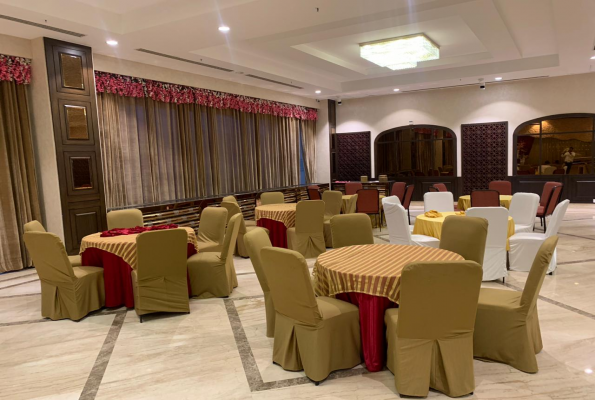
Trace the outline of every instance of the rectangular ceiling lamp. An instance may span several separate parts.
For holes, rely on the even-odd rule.
[[[439,59],[439,46],[423,34],[416,34],[407,36],[364,43],[360,43],[360,56],[369,61],[380,66],[389,68],[392,70],[399,70],[417,67],[417,62]]]

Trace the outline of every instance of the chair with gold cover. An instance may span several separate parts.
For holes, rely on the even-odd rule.
[[[211,207],[205,207],[200,214],[200,219],[197,237],[197,248],[198,252],[215,252],[220,251],[224,240],[227,217],[228,213],[225,208]]]
[[[105,303],[105,294],[103,274],[103,268],[98,267],[84,266],[73,267],[69,261],[64,245],[57,235],[46,232],[34,232],[30,231],[23,234],[24,241],[40,279],[41,285],[41,316],[54,320],[65,319],[79,320],[84,317],[90,312],[103,307]]]
[[[400,307],[388,309],[385,314],[388,346],[387,353],[387,367],[395,376],[395,383],[397,390],[401,395],[427,397],[430,387],[454,398],[472,393],[475,387],[473,364],[473,333],[482,276],[481,266],[473,261],[440,261],[438,262],[415,262],[407,265],[403,270],[401,277]]]
[[[139,234],[136,239],[137,249],[137,268],[131,272],[135,310],[142,324],[144,314],[159,312],[190,313],[187,279],[187,243],[188,233],[183,229],[170,229],[168,230],[150,231]]]
[[[46,231],[42,224],[36,220],[34,220],[24,224],[24,232],[46,232]],[[82,261],[80,255],[69,255],[68,258],[72,266],[75,267],[82,266]]]
[[[227,218],[227,223],[235,215],[240,215],[240,227],[238,233],[238,237],[236,242],[236,246],[234,250],[234,254],[246,258],[249,256],[244,242],[244,235],[251,230],[258,229],[258,227],[254,225],[248,226],[246,221],[244,220],[243,215],[237,203],[223,201],[220,206],[224,208],[228,211]],[[261,228],[266,230],[268,235],[268,230],[265,228]]]
[[[474,336],[474,357],[504,363],[524,372],[533,373],[539,372],[536,356],[543,348],[537,306],[538,296],[558,241],[558,236],[551,236],[544,241],[535,257],[524,288],[522,292],[487,288],[482,288],[479,296]]]
[[[300,201],[296,207],[296,216],[295,227],[287,229],[287,238],[288,248],[297,251],[306,258],[314,258],[326,251],[323,227],[324,219],[325,205],[322,200],[311,200],[307,201]]]
[[[447,216],[442,226],[439,248],[451,251],[460,255],[466,260],[472,260],[483,266],[488,230],[488,224],[487,220],[483,218],[463,216]]]
[[[263,192],[260,197],[261,205],[278,204],[282,204],[285,202],[285,198],[283,193],[281,192]]]
[[[144,225],[143,215],[141,211],[137,209],[132,208],[132,209],[115,210],[107,213],[107,221],[108,229],[111,230],[112,229],[133,228]]]
[[[323,228],[324,232],[325,243],[326,247],[332,247],[332,236],[330,224],[330,220],[333,216],[341,214],[342,200],[342,193],[339,191],[326,190],[322,195],[322,199],[325,203],[324,224]]]
[[[330,221],[333,248],[338,248],[347,246],[369,244],[374,244],[374,239],[371,221],[369,217],[365,214],[343,214],[332,217]]]
[[[273,352],[273,362],[278,364],[285,370],[298,371],[303,369],[307,377],[317,384],[326,379],[332,371],[352,368],[361,363],[361,346],[358,308],[352,304],[328,297],[315,297],[305,259],[297,252],[283,248],[266,247],[261,250],[262,263],[271,291],[276,310]]]
[[[230,220],[228,225],[220,252],[212,251],[209,252],[201,251],[187,259],[187,264],[193,296],[200,298],[227,297],[230,295],[234,288],[238,286],[237,278],[233,261],[233,252],[235,247],[241,220],[241,215],[234,215]],[[216,208],[218,209],[227,213],[226,209]]]
[[[273,300],[262,264],[261,251],[263,248],[272,247],[272,245],[268,234],[264,228],[258,228],[247,233],[244,237],[245,244],[257,277],[264,294],[266,321],[267,326],[266,337],[274,337],[275,323],[275,310]]]

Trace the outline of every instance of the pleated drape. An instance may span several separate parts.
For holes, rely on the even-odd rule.
[[[22,239],[24,224],[34,219],[41,220],[32,139],[29,116],[27,93],[27,86],[8,81],[1,81],[0,86],[0,272],[20,269],[31,264]]]
[[[100,133],[106,196],[106,204],[108,208],[258,190],[299,184],[300,140],[300,130],[307,182],[312,181],[315,155],[314,151],[316,126],[315,121],[304,121],[294,118],[248,113],[230,109],[220,109],[193,104],[179,104],[160,102],[147,98],[126,97],[105,93],[97,93]]]

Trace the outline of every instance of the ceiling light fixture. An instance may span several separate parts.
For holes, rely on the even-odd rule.
[[[118,45],[118,41],[110,39],[111,40],[107,40],[106,43],[111,46],[116,46]]]
[[[222,32],[226,32],[230,31],[230,28],[227,26],[221,26],[217,29]]]
[[[397,88],[396,88],[392,90],[395,92],[397,92],[401,90]]]
[[[495,77],[496,82],[497,81],[500,81],[504,78],[500,77]]]
[[[594,60],[595,60],[595,56],[593,56],[589,59]]]
[[[364,43],[360,43],[360,56],[369,61],[382,67],[387,67],[392,70],[399,70],[411,68],[416,68],[418,62],[423,61],[435,60],[440,58],[439,51],[439,46],[423,34],[412,35]]]
[[[584,372],[588,374],[592,374],[593,372],[594,371],[590,368],[586,368]]]
[[[316,94],[320,94],[321,92],[321,90],[316,90],[315,92]]]

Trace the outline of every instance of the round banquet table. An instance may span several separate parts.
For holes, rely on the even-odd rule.
[[[132,270],[137,268],[136,238],[137,234],[106,237],[102,237],[101,232],[85,236],[82,240],[80,250],[82,265],[100,267],[104,268],[105,302],[105,307],[118,307],[123,305],[129,308],[134,307],[134,299],[131,275]],[[194,230],[188,227],[180,227],[187,231],[188,237],[187,257],[197,253],[197,240]],[[189,293],[191,293],[189,282]]]
[[[442,226],[446,217],[452,215],[457,215],[457,212],[441,212],[442,217],[434,218],[428,217],[423,214],[417,215],[412,234],[420,234],[433,237],[440,239]],[[513,218],[509,216],[508,219],[508,226],[507,237],[510,238],[515,232],[515,226]],[[507,250],[509,250],[509,244],[507,240]]]
[[[287,248],[287,229],[295,226],[296,203],[284,203],[278,204],[260,205],[255,208],[255,219],[258,226],[269,229],[271,242],[273,246],[278,247]]]
[[[417,246],[381,244],[350,246],[332,250],[320,255],[316,261],[313,274],[315,278],[315,290],[318,295],[333,297],[353,303],[359,307],[360,325],[363,353],[367,369],[372,372],[380,371],[384,364],[386,351],[384,317],[386,309],[394,307],[399,298],[401,272],[408,263],[416,261],[451,261],[464,260],[461,256],[450,251],[427,247]]]
[[[470,195],[463,195],[465,196],[460,196],[458,200],[458,209],[463,211],[468,209],[471,208],[471,204]],[[512,196],[510,195],[500,195],[500,205],[505,208],[509,209],[512,198]]]
[[[354,213],[356,209],[357,195],[358,194],[354,195],[343,195],[342,198],[342,202],[341,213],[343,214]]]

